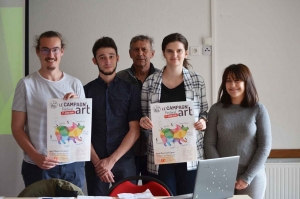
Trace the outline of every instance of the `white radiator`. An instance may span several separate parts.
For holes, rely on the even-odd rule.
[[[265,199],[300,199],[300,162],[294,163],[289,163],[285,162],[283,163],[277,162],[279,163],[267,163],[265,164],[267,180],[267,186],[266,188]]]

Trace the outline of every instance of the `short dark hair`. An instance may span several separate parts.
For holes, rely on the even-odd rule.
[[[130,49],[132,48],[132,44],[138,41],[148,41],[150,44],[152,52],[154,49],[154,42],[153,38],[150,37],[145,35],[138,35],[134,37],[133,37],[130,42]]]
[[[35,46],[34,46],[37,51],[39,50],[40,46],[40,42],[41,38],[49,38],[56,37],[60,39],[61,43],[61,47],[62,49],[65,48],[65,44],[64,40],[62,36],[59,32],[55,31],[47,31],[38,36],[37,34],[35,37]]]
[[[244,107],[251,107],[255,105],[259,100],[258,95],[252,75],[249,69],[246,65],[242,64],[233,64],[225,68],[222,78],[222,82],[219,89],[218,96],[218,101],[223,103],[225,108],[232,104],[230,95],[228,93],[226,89],[226,83],[228,76],[230,76],[239,80],[244,81],[245,87],[245,95],[243,101],[241,102],[241,106]]]
[[[188,42],[187,40],[182,34],[178,33],[173,33],[169,35],[168,35],[163,39],[162,46],[162,51],[164,52],[166,47],[169,43],[178,41],[182,43],[184,46],[185,50],[188,50]],[[188,68],[192,66],[191,65],[188,61],[189,60],[185,58],[183,62],[183,65],[186,69],[190,69]]]
[[[98,49],[103,48],[113,48],[115,51],[117,56],[118,54],[118,52],[117,47],[113,39],[109,37],[103,37],[99,39],[94,43],[92,50],[94,56],[96,59],[96,54]]]

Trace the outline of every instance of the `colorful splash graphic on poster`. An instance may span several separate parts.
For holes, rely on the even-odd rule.
[[[90,161],[91,141],[91,126],[92,104],[92,99],[72,99],[68,100],[56,99],[49,99],[47,105],[47,151],[48,157],[52,157],[57,160],[61,162],[86,161]]]
[[[164,164],[195,161],[197,158],[196,132],[194,126],[194,119],[193,102],[185,101],[183,102],[161,103],[151,104],[151,118],[153,125],[152,131],[152,135],[154,151],[154,160],[155,164]]]

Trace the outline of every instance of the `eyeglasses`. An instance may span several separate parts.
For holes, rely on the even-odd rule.
[[[61,52],[61,48],[57,47],[51,49],[44,47],[42,48],[40,49],[42,50],[40,50],[43,55],[47,55],[51,52],[50,51],[54,54],[57,54]]]

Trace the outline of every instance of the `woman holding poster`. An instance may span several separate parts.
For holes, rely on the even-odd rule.
[[[153,74],[147,78],[142,87],[141,96],[142,109],[144,117],[141,118],[140,123],[141,127],[149,130],[148,143],[148,155],[147,166],[150,175],[162,181],[170,188],[174,195],[179,195],[191,193],[193,192],[197,166],[197,161],[191,161],[179,163],[165,164],[161,164],[159,165],[154,163],[154,153],[153,146],[157,140],[153,140],[152,131],[151,110],[149,105],[156,103],[163,103],[174,102],[191,101],[193,102],[194,124],[196,131],[197,159],[203,159],[203,135],[201,131],[206,129],[206,122],[208,105],[205,96],[206,96],[205,85],[203,78],[194,72],[189,70],[190,65],[187,60],[188,52],[188,42],[184,36],[178,33],[174,33],[164,37],[162,44],[162,50],[164,57],[166,60],[166,66],[160,71]],[[170,128],[169,131],[169,135],[172,135]]]
[[[264,105],[258,102],[258,96],[252,75],[248,67],[242,64],[234,64],[227,67],[223,73],[222,82],[219,91],[218,98],[218,102],[212,106],[209,112],[209,120],[205,136],[205,154],[207,158],[215,158],[233,156],[239,155],[240,157],[235,190],[235,195],[248,195],[252,198],[259,199],[263,199],[266,186],[266,176],[264,166],[271,149],[271,127],[268,113]]]

